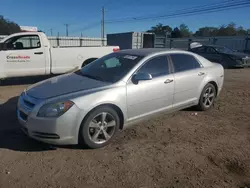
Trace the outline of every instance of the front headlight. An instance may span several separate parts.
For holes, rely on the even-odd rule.
[[[65,102],[61,102],[50,104],[46,104],[40,108],[40,109],[37,115],[39,117],[58,117],[60,116],[70,109],[74,104],[72,101],[63,101]]]
[[[243,60],[239,59],[236,59],[237,64],[241,65],[242,63],[243,65]]]

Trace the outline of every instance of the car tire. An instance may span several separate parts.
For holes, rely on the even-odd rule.
[[[202,111],[206,111],[210,109],[214,104],[216,96],[216,90],[214,85],[210,83],[208,83],[203,89],[200,96],[199,102],[197,106],[198,110]]]
[[[82,146],[93,149],[100,148],[105,146],[108,145],[115,136],[119,129],[120,125],[120,119],[118,114],[112,107],[106,106],[102,106],[95,109],[88,114],[82,123],[79,133],[79,141]],[[97,137],[95,136],[98,135]]]

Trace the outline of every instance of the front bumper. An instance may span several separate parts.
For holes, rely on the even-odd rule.
[[[21,96],[18,103],[17,112],[17,117],[23,131],[27,135],[32,138],[46,143],[58,145],[71,145],[78,144],[78,136],[79,128],[81,123],[78,116],[79,112],[79,108],[75,105],[70,108],[66,113],[61,116],[57,118],[45,118],[37,117],[34,109],[29,109],[25,104]]]
[[[250,64],[238,64],[233,66],[233,67],[237,68],[241,68],[250,67]]]
[[[246,67],[250,67],[250,58],[243,58],[242,60],[242,64],[238,64],[234,66],[236,67],[242,68]]]

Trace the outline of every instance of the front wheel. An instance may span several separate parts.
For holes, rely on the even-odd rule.
[[[79,135],[81,140],[80,140],[83,145],[93,149],[102,147],[110,143],[110,142],[116,134],[119,129],[120,121],[119,117],[116,111],[112,108],[108,106],[104,106],[96,109],[91,112],[87,116],[83,123],[82,123]]]
[[[198,106],[197,106],[199,110],[204,111],[208,110],[213,106],[216,96],[216,90],[213,84],[208,83],[204,88],[202,92],[200,97]]]

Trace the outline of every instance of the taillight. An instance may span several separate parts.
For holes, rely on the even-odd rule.
[[[117,52],[121,50],[120,49],[119,47],[117,48],[113,48],[113,52]]]

